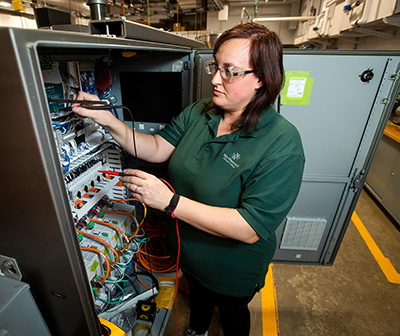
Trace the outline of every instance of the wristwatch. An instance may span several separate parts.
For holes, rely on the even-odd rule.
[[[175,218],[174,212],[178,204],[180,197],[180,195],[175,193],[171,199],[169,204],[165,209],[165,211],[167,215],[173,217],[171,218]]]

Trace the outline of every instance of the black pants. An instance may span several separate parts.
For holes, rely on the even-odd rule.
[[[186,274],[190,291],[190,299],[189,304],[191,312],[190,317],[190,327],[198,334],[203,334],[208,330],[213,314],[215,306],[219,308],[221,326],[225,336],[249,336],[250,328],[250,313],[248,307],[248,303],[253,299],[256,290],[252,296],[244,297],[235,297],[223,295],[213,291],[205,287],[194,278]]]

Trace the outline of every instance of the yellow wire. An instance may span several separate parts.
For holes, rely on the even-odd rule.
[[[140,226],[143,224],[146,218],[147,214],[147,208],[143,203],[144,209],[144,211],[143,218],[139,225]]]
[[[148,24],[150,27],[150,12],[149,7],[150,9],[149,4],[149,0],[147,0],[147,4],[148,16]]]

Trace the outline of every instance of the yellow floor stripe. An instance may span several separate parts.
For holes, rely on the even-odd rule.
[[[351,218],[365,242],[368,247],[385,275],[388,281],[392,283],[400,284],[400,274],[396,270],[388,258],[385,257],[379,248],[366,228],[356,213],[357,212],[353,212],[352,218]]]
[[[271,263],[267,274],[264,288],[261,290],[262,310],[262,322],[263,336],[277,336],[279,333],[279,324],[277,304],[276,294],[275,283],[273,275],[273,266]]]

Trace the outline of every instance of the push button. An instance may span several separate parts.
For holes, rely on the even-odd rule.
[[[205,147],[204,149],[205,151],[209,151],[211,149],[209,147]]]

